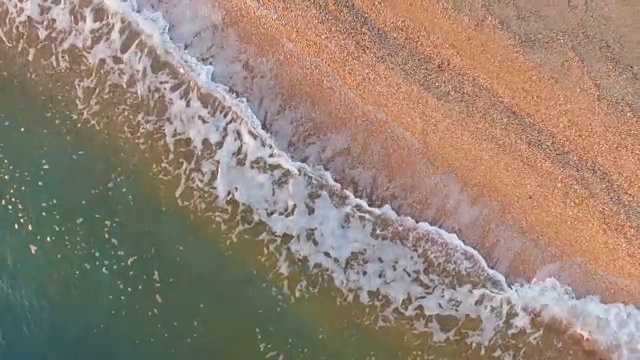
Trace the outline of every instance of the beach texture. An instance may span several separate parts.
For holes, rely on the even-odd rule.
[[[277,109],[281,114],[297,107],[288,124],[270,122],[270,112],[259,113],[267,127],[295,158],[327,167],[342,183],[374,204],[392,204],[400,213],[444,227],[478,249],[494,267],[512,280],[537,280],[552,276],[573,287],[579,295],[600,294],[605,301],[640,302],[640,124],[640,3],[632,0],[592,1],[433,1],[262,1],[230,0],[211,8],[234,33],[234,40],[250,57],[264,59],[264,67],[246,64],[248,79],[236,80],[238,92],[249,99],[264,99],[263,84],[269,83],[279,90],[270,96],[271,101],[289,105]]]

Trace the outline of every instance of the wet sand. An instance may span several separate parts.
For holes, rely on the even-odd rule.
[[[268,98],[304,114],[290,124],[277,123],[273,113],[283,114],[288,109],[265,110],[266,128],[288,141],[294,158],[324,165],[344,184],[376,204],[391,203],[400,213],[443,226],[477,248],[493,266],[513,280],[554,276],[576,288],[579,294],[601,294],[606,301],[640,302],[640,252],[637,241],[640,230],[640,44],[640,6],[631,1],[610,1],[597,6],[575,1],[550,7],[543,1],[531,1],[524,5],[502,5],[495,1],[259,1],[233,0],[215,5],[225,24],[238,36],[243,51],[268,62],[268,79],[279,91]],[[244,83],[265,83],[263,71],[247,62],[244,69],[255,77]],[[236,89],[251,102],[265,97],[249,87]]]

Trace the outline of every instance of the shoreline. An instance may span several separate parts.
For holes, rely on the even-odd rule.
[[[638,118],[633,109],[616,108],[610,101],[601,100],[586,80],[588,73],[575,62],[572,70],[583,73],[571,84],[571,76],[553,73],[523,54],[522,50],[490,21],[465,23],[454,13],[431,2],[425,5],[437,10],[439,25],[428,24],[424,12],[389,14],[386,8],[371,4],[342,8],[338,5],[297,4],[289,6],[274,1],[258,5],[236,0],[217,8],[224,24],[237,34],[237,54],[245,53],[243,68],[251,79],[230,77],[226,82],[241,95],[267,109],[276,103],[279,114],[296,113],[280,123],[266,110],[256,112],[276,139],[297,160],[324,166],[345,186],[376,205],[389,203],[402,214],[438,225],[458,235],[482,253],[490,264],[511,281],[541,279],[552,275],[575,288],[579,295],[600,294],[605,302],[639,303],[640,287],[632,281],[640,277],[638,250],[632,247],[637,225],[632,218],[639,192],[630,180],[638,146],[627,148],[634,133],[626,133],[615,142],[590,151],[591,140],[582,134],[600,129],[603,119],[614,125],[603,136],[608,139],[627,130],[630,123],[616,114]],[[470,68],[468,58],[449,50],[479,29],[492,36],[483,40],[520,63],[511,70],[515,82],[532,76],[542,79],[531,86],[543,92],[553,88],[561,93],[560,100],[578,96],[581,104],[592,102],[601,117],[574,129],[563,123],[551,123],[552,115],[528,116],[533,112],[568,104],[520,98],[495,87],[516,85],[489,77],[491,66]],[[405,29],[414,29],[425,36],[433,32],[440,35],[441,54],[420,58],[436,45],[413,43]],[[568,108],[567,118],[574,123],[585,110]],[[368,26],[362,30],[343,19],[346,13]],[[252,67],[246,59],[255,57],[263,60],[264,68]],[[476,56],[489,56],[481,49],[474,49]],[[443,25],[450,24],[453,31],[442,33]],[[609,166],[618,159],[624,160],[618,168]],[[590,91],[572,91],[570,85]],[[612,199],[619,199],[617,208],[610,204]],[[275,87],[279,92],[264,96]],[[422,86],[415,80],[425,76]],[[282,109],[283,103],[296,105]]]

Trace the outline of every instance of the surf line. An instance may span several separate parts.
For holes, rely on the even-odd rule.
[[[192,97],[187,107],[184,100],[173,97],[172,122],[165,125],[168,145],[173,148],[175,139],[188,138],[199,153],[205,138],[221,150],[206,163],[209,169],[217,169],[214,188],[200,190],[216,192],[219,199],[234,198],[237,202],[254,210],[254,216],[265,222],[279,233],[296,235],[296,242],[286,250],[311,260],[333,274],[336,286],[346,293],[366,300],[368,291],[379,291],[391,301],[391,310],[400,310],[408,316],[416,313],[418,306],[438,312],[431,304],[438,296],[431,296],[418,283],[433,284],[433,280],[423,273],[425,266],[423,256],[453,273],[478,270],[483,278],[495,280],[496,290],[480,289],[453,289],[452,296],[468,305],[469,297],[478,300],[484,296],[492,300],[483,305],[465,309],[455,308],[449,303],[447,310],[459,316],[474,315],[483,319],[484,330],[496,331],[506,319],[494,319],[487,311],[496,302],[517,312],[536,313],[550,322],[555,319],[575,330],[587,334],[598,343],[612,345],[620,355],[634,354],[637,338],[638,313],[621,304],[605,305],[593,298],[577,299],[557,282],[549,280],[541,284],[525,284],[509,287],[502,276],[489,268],[477,252],[463,244],[456,236],[425,223],[418,224],[411,219],[398,216],[390,207],[375,209],[341,189],[326,173],[292,161],[274,145],[246,104],[230,94],[225,87],[210,82],[213,69],[202,65],[174,45],[166,32],[167,25],[158,14],[139,12],[133,3],[108,0],[103,3],[111,12],[110,20],[126,21],[136,26],[162,57],[174,65],[181,74],[204,91],[213,95],[224,110],[208,117],[213,120],[203,123],[192,122],[194,113],[200,105],[203,115],[209,112]],[[46,13],[38,11],[37,16],[53,16],[57,21],[55,26],[69,26],[64,30],[73,32],[66,39],[64,46],[85,46],[87,30],[99,29],[100,25],[87,20],[78,27],[68,15],[69,11],[63,4]],[[376,222],[385,222],[415,238],[429,240],[432,252],[419,251],[387,239],[374,231]],[[158,77],[154,79],[136,54],[128,53],[126,59],[141,67],[127,70],[133,73],[115,80],[125,84],[128,79],[139,78],[141,87],[154,87],[155,91],[167,90]],[[97,47],[102,53],[91,51],[90,62],[106,58],[118,52],[120,35],[112,34],[110,41]],[[17,21],[28,21],[30,9],[23,2],[3,0],[23,11],[10,12]],[[348,257],[357,253],[364,262],[349,269],[335,264],[346,264]],[[268,165],[277,170],[269,172],[264,169],[244,166],[252,161]],[[373,266],[390,279],[381,279],[363,270]],[[245,165],[239,165],[237,157],[225,157],[239,152],[247,158]],[[415,302],[410,309],[402,309],[401,304],[406,298]],[[293,217],[281,215],[292,208],[292,203],[298,206]],[[318,256],[324,248],[332,254],[331,260]],[[303,233],[314,227],[315,242]],[[317,210],[312,214],[303,212],[305,205],[311,205]],[[283,180],[286,186],[276,187],[273,180]],[[452,255],[446,263],[442,263],[442,255]],[[343,223],[350,218],[348,227],[334,226]],[[440,245],[442,253],[432,253]],[[607,319],[609,323],[602,325],[601,319]]]

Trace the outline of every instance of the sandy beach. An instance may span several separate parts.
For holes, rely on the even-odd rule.
[[[640,303],[640,249],[637,244],[640,230],[640,60],[640,6],[632,1],[616,0],[601,2],[571,1],[550,5],[545,1],[516,2],[507,5],[497,1],[262,1],[232,0],[209,8],[233,32],[235,44],[253,59],[263,59],[264,67],[244,63],[247,78],[230,81],[235,90],[252,102],[269,100],[262,115],[268,128],[297,159],[325,166],[346,186],[376,205],[389,203],[402,214],[443,226],[479,250],[492,266],[513,279],[537,280],[552,276],[574,287],[580,295],[601,294],[604,300]],[[286,122],[274,119],[274,114],[291,114]]]
[[[633,359],[638,356],[639,309],[574,298],[554,286],[513,286],[512,290],[469,249],[461,249],[455,237],[366,207],[325,179],[325,173],[292,162],[288,158],[326,167],[341,184],[376,207],[389,204],[401,214],[442,227],[475,248],[510,281],[536,282],[552,276],[574,287],[579,294],[640,305],[639,258],[634,241],[640,228],[639,138],[640,107],[635,23],[640,10],[611,2],[601,9],[570,2],[567,8],[517,4],[512,8],[482,2],[430,1],[401,2],[229,0],[220,4],[201,0],[140,0],[141,6],[106,2],[63,3],[41,10],[0,3],[6,23],[0,24],[1,103],[0,172],[4,179],[3,212],[2,305],[10,316],[0,317],[0,358],[91,357],[96,351],[122,358],[258,357],[316,358]],[[216,70],[200,66],[179,49],[184,42],[188,51]],[[161,8],[167,22],[142,10]],[[22,344],[42,343],[45,354]],[[270,134],[260,132],[252,111]],[[248,98],[249,110],[234,95]],[[286,152],[274,151],[272,139]],[[58,317],[70,325],[60,330]]]

